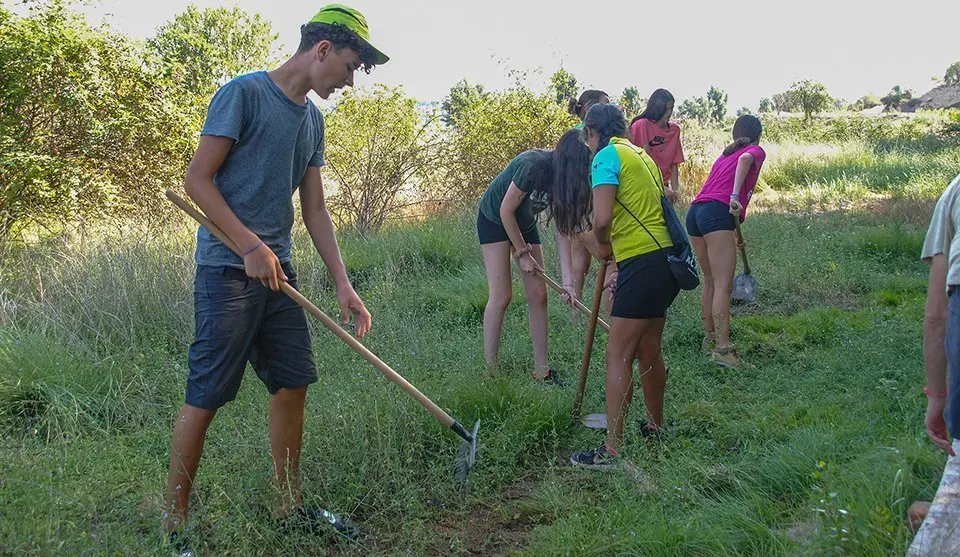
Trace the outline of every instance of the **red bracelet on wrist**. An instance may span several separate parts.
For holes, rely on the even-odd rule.
[[[925,386],[923,389],[924,394],[929,398],[942,398],[947,396],[947,391],[937,394],[938,393],[933,393]]]

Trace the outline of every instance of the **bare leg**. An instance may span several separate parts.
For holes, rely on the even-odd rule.
[[[704,329],[705,336],[710,337],[715,337],[715,326],[713,312],[713,304],[715,288],[711,271],[711,263],[706,242],[703,237],[690,236],[689,238],[692,245],[700,268],[703,274],[703,282],[701,298],[701,317]]]
[[[606,443],[608,451],[615,455],[622,443],[623,421],[626,415],[632,392],[632,363],[636,355],[639,344],[648,320],[643,320],[612,317],[609,339],[606,354],[607,371],[606,378],[607,434]]]
[[[485,360],[490,371],[497,371],[499,364],[499,350],[504,316],[512,296],[512,287],[510,262],[511,246],[509,241],[481,245],[488,286],[488,301],[484,311],[483,321]]]
[[[570,240],[571,262],[573,277],[573,283],[578,299],[582,299],[583,290],[586,276],[590,269],[592,260],[592,255],[577,236]]]
[[[163,520],[164,531],[173,532],[187,521],[189,509],[189,497],[199,464],[207,430],[215,415],[216,411],[207,410],[184,404],[179,413],[173,430],[169,468],[166,507]]]
[[[528,303],[530,333],[534,351],[534,359],[535,365],[534,376],[539,379],[545,377],[549,370],[548,349],[547,310],[547,295],[546,286],[542,278],[534,274],[523,273],[522,277],[525,294]],[[531,247],[531,254],[540,266],[544,267],[542,246],[534,243]]]
[[[271,451],[278,488],[280,495],[279,514],[283,516],[302,504],[299,469],[300,461],[307,386],[294,389],[280,389],[270,397],[269,414],[269,435],[271,443]]]
[[[653,428],[663,427],[663,405],[666,376],[665,365],[662,356],[662,333],[666,319],[649,319],[649,325],[643,333],[640,343],[638,356],[639,360],[639,368],[646,409],[649,420],[649,425]]]
[[[736,264],[736,249],[735,232],[723,230],[713,232],[704,236],[705,243],[707,248],[711,280],[713,284],[712,314],[716,325],[717,347],[724,348],[730,346],[730,324],[729,303]]]

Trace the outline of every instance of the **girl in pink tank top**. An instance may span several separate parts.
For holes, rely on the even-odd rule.
[[[737,119],[733,129],[733,143],[727,146],[714,164],[708,178],[687,211],[686,228],[704,278],[701,303],[701,312],[705,334],[703,346],[713,363],[736,370],[741,364],[730,339],[730,322],[729,303],[737,261],[737,242],[735,218],[742,221],[755,186],[766,154],[758,144],[763,129],[760,120],[750,114]]]

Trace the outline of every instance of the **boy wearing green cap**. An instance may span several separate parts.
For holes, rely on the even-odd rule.
[[[211,101],[199,144],[185,177],[185,190],[207,216],[239,246],[244,255],[239,257],[202,227],[197,231],[195,298],[195,339],[189,350],[190,371],[183,405],[173,431],[164,529],[179,546],[185,546],[179,530],[187,518],[189,497],[208,427],[218,409],[235,397],[248,360],[270,393],[269,437],[280,502],[277,513],[281,518],[313,523],[332,520],[321,511],[302,508],[299,484],[299,469],[306,390],[317,378],[305,315],[301,307],[279,291],[280,280],[297,287],[290,249],[294,211],[292,196],[299,187],[303,221],[321,258],[335,281],[341,319],[346,324],[352,314],[359,339],[370,329],[372,318],[347,277],[324,196],[320,168],[324,163],[324,119],[318,108],[305,97],[311,90],[326,100],[335,90],[352,85],[355,70],[368,71],[389,59],[370,44],[366,20],[359,12],[341,5],[329,5],[302,27],[299,51],[275,70],[239,76],[222,87]]]

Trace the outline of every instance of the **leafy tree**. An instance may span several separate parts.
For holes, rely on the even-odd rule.
[[[908,89],[904,89],[899,85],[895,85],[888,94],[880,99],[880,102],[888,109],[894,109],[899,108],[901,104],[913,98],[913,92]]]
[[[147,41],[148,47],[160,62],[160,71],[172,81],[177,83],[186,103],[192,107],[194,119],[202,120],[209,101],[217,89],[235,76],[251,71],[269,68],[277,62],[276,42],[278,35],[272,31],[271,23],[258,14],[250,14],[239,8],[200,8],[192,4],[186,10],[158,29],[156,36]]]
[[[451,126],[455,126],[459,120],[463,111],[469,106],[475,103],[483,101],[489,96],[484,87],[480,84],[472,85],[464,79],[457,83],[451,88],[449,93],[444,99],[441,106],[441,118],[444,123]]]
[[[695,119],[702,123],[707,123],[710,118],[710,110],[709,101],[704,97],[692,97],[694,98],[684,100],[677,109],[678,115],[684,118]]]
[[[758,111],[760,113],[769,113],[775,111],[775,106],[773,102],[770,98],[765,97],[760,100]]]
[[[695,119],[704,124],[711,125],[718,125],[723,123],[726,117],[727,107],[727,94],[721,89],[712,86],[708,91],[705,97],[695,97],[684,101],[677,110],[680,117]]]
[[[562,67],[550,77],[550,89],[555,95],[557,105],[566,106],[569,100],[577,95],[578,91],[578,86],[576,77]]]
[[[332,215],[339,225],[349,225],[361,231],[375,231],[404,208],[418,202],[421,197],[418,190],[429,186],[436,175],[435,170],[442,156],[442,143],[435,115],[422,119],[416,108],[416,100],[405,95],[402,89],[377,85],[371,90],[347,90],[327,119],[327,149],[325,157],[337,187],[327,202]]]
[[[954,85],[960,85],[960,60],[950,65],[946,71],[944,75],[943,80],[944,84],[953,86]]]
[[[718,124],[722,124],[726,118],[728,95],[726,92],[719,88],[711,86],[707,93],[707,98],[710,109],[710,117],[712,121]]]
[[[788,112],[792,112],[798,108],[796,98],[792,91],[787,91],[780,93],[774,94],[772,98],[772,102],[777,113]]]
[[[742,107],[736,112],[737,117],[743,116],[746,115],[751,115],[752,111],[747,107]]]
[[[450,132],[444,193],[454,200],[475,200],[513,157],[526,150],[537,148],[552,148],[563,133],[572,128],[577,122],[563,107],[557,105],[552,94],[540,95],[521,84],[509,90],[493,92],[482,98],[477,98],[462,110],[458,125]]]
[[[177,96],[168,81],[150,71],[140,47],[122,35],[88,25],[84,17],[67,9],[61,0],[32,3],[27,16],[17,16],[0,6],[0,208],[0,238],[9,237],[22,227],[134,213],[143,218],[160,206],[166,207],[159,192],[182,179],[194,140],[193,131],[183,123],[182,111],[171,99]]]
[[[792,88],[788,91],[789,97],[789,102],[797,109],[803,112],[805,121],[809,122],[815,114],[826,111],[831,107],[833,100],[825,86],[820,82],[808,79],[793,83]]]
[[[628,119],[628,120],[640,114],[643,109],[645,102],[640,96],[639,90],[635,86],[625,87],[618,102],[620,106],[624,111]]]

